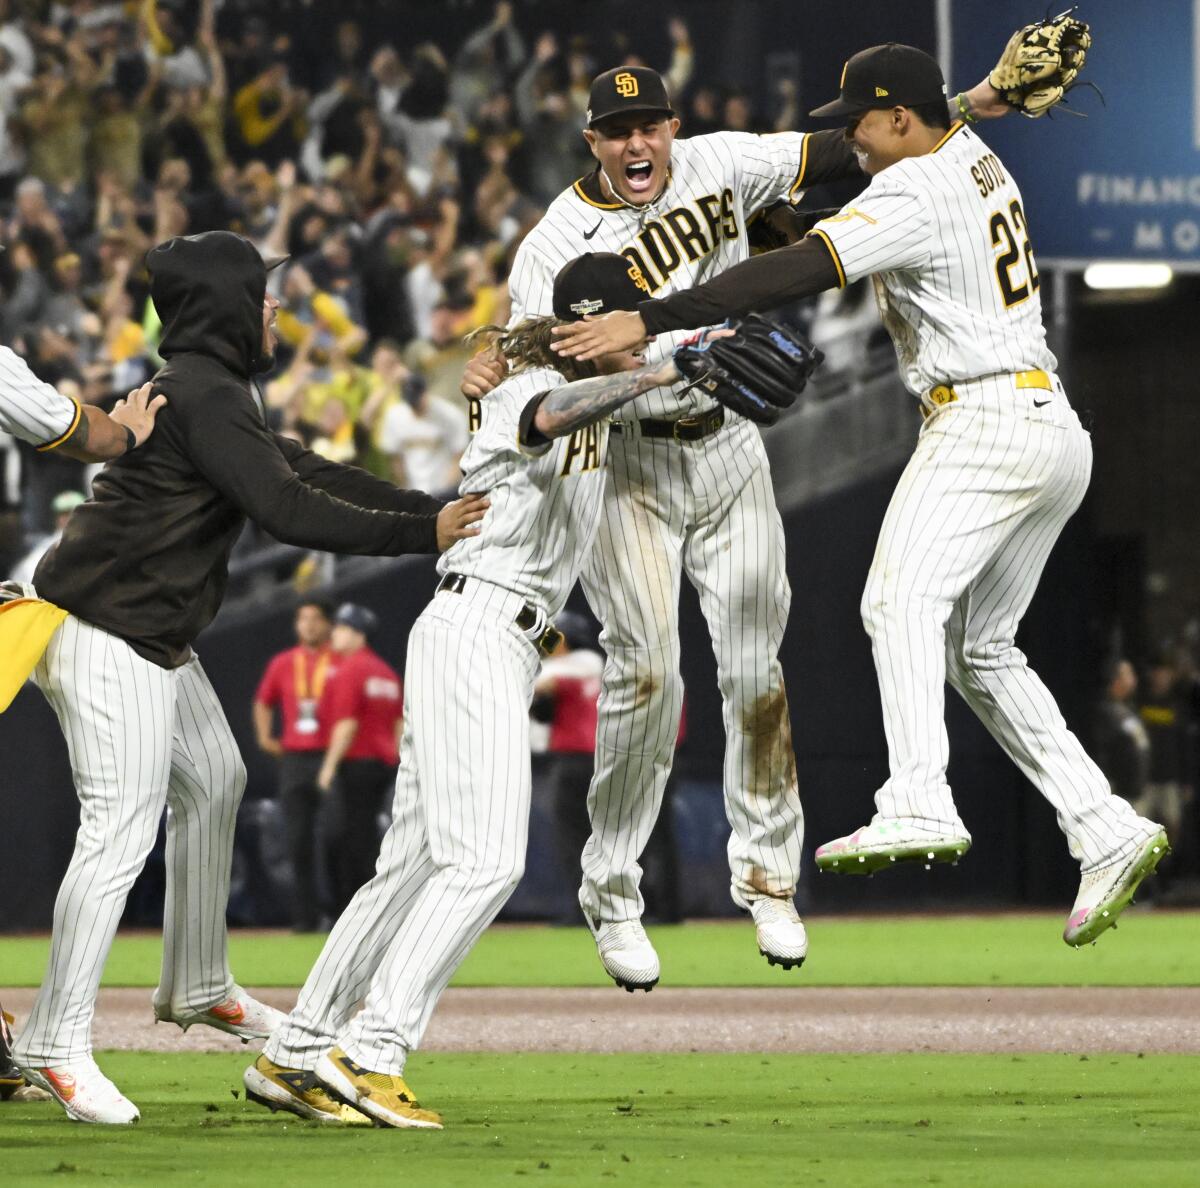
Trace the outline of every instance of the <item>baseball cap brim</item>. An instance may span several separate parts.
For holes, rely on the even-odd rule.
[[[840,97],[835,100],[809,112],[809,117],[829,117],[847,115],[871,110],[871,105],[854,104]]]
[[[592,128],[607,120],[618,116],[635,115],[659,115],[674,119],[676,113],[672,108],[657,106],[648,106],[643,108],[639,107],[623,107],[595,116],[588,122],[587,127]]]
[[[269,253],[263,253],[263,259],[266,271],[270,272],[288,262],[291,258],[290,254]]]

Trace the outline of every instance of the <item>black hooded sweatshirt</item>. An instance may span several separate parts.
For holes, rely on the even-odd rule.
[[[95,479],[92,499],[74,511],[60,541],[39,563],[33,579],[39,595],[82,619],[126,640],[139,655],[167,669],[188,661],[191,643],[217,612],[227,584],[229,554],[248,517],[285,544],[341,553],[385,555],[436,551],[436,517],[444,503],[423,493],[401,490],[358,469],[331,462],[267,430],[249,380],[261,362],[265,264],[256,249],[239,235],[217,231],[167,241],[148,254],[152,296],[164,328],[160,351],[167,362],[154,379],[154,390],[169,398],[146,445],[110,463]]]

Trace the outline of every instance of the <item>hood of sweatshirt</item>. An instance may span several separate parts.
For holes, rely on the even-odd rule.
[[[158,352],[165,358],[190,351],[214,358],[239,376],[248,377],[255,373],[262,357],[262,313],[266,284],[266,266],[259,252],[246,238],[224,230],[170,239],[149,251],[146,260],[151,280],[151,296],[164,329]]]

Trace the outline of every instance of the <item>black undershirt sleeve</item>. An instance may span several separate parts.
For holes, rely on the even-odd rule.
[[[637,308],[649,334],[714,325],[727,318],[771,309],[840,285],[841,275],[828,247],[821,238],[809,237],[795,244],[759,255],[734,266],[703,284],[660,299],[641,302]]]
[[[808,134],[804,168],[798,183],[800,187],[807,188],[824,183],[848,179],[862,181],[864,177],[851,143],[846,138],[844,129],[833,129]]]

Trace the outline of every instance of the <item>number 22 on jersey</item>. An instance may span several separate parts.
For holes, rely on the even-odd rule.
[[[1010,308],[1026,300],[1040,285],[1040,277],[1036,268],[1024,214],[1019,199],[1012,199],[1006,211],[996,211],[988,221],[992,247],[1001,250],[995,261],[995,274],[1006,308]],[[1022,278],[1021,258],[1024,254],[1024,281]]]

